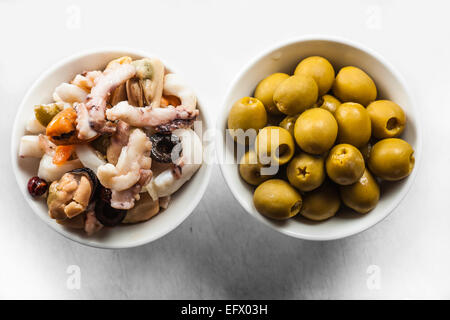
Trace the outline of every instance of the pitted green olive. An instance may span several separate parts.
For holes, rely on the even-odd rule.
[[[337,75],[333,87],[333,93],[341,102],[352,102],[359,103],[366,106],[377,98],[377,90],[374,82],[369,75],[357,67],[349,66],[341,69]]]
[[[372,125],[372,133],[374,137],[379,139],[388,138],[394,138],[400,136],[404,130],[406,122],[406,117],[404,112],[402,108],[395,103],[391,101],[387,100],[379,100],[371,103],[367,108],[368,113],[370,117]]]
[[[318,86],[312,77],[303,75],[294,75],[280,83],[274,93],[273,99],[279,111],[287,115],[294,115],[300,113],[313,106],[316,102],[318,98]]]
[[[408,176],[412,172],[415,162],[414,151],[411,145],[406,141],[396,138],[389,138],[378,141],[372,148],[369,160],[368,165],[373,174],[385,180],[392,181],[400,180]]]
[[[313,190],[317,188],[322,184],[325,179],[325,174],[324,161],[323,157],[310,155],[306,153],[301,153],[292,159],[289,163],[287,170],[287,176],[289,181],[291,185],[304,192]]]
[[[293,156],[295,149],[294,140],[288,131],[280,127],[272,126],[261,129],[256,137],[255,146],[258,157],[261,163],[268,164],[269,160],[275,164],[282,165],[287,163]]]
[[[264,167],[259,161],[255,151],[251,150],[244,155],[240,161],[239,166],[239,172],[241,177],[248,183],[254,185],[258,185],[272,177],[272,175],[266,174],[260,170]]]
[[[292,116],[286,116],[279,124],[279,126],[289,131],[293,138],[294,136],[294,131],[295,123],[299,115],[294,115]]]
[[[366,169],[362,177],[355,183],[351,185],[340,186],[340,192],[341,198],[345,205],[349,207],[357,212],[362,213],[366,213],[373,209],[377,204],[379,200],[380,196],[380,189],[377,182],[370,172]]]
[[[322,221],[330,218],[334,216],[339,210],[341,201],[339,195],[337,187],[330,182],[326,182],[317,189],[307,193],[303,196],[303,203],[302,208],[300,212],[301,215],[311,220],[318,221]]]
[[[280,220],[284,220],[292,217],[298,214],[302,206],[302,196],[291,186],[286,181],[278,179],[272,179],[264,182],[256,188],[253,198],[254,204],[258,212],[269,218]]]
[[[300,148],[305,151],[312,154],[322,154],[329,150],[333,145],[336,139],[338,131],[338,126],[336,120],[330,112],[324,109],[318,108],[313,108],[302,113],[297,120],[294,127],[295,139]]]
[[[369,140],[371,136],[371,121],[367,110],[361,104],[348,102],[340,105],[335,113],[335,117],[338,124],[338,139],[339,143],[345,143],[353,145],[358,148],[364,146]]]
[[[335,76],[335,72],[333,67],[330,62],[326,59],[322,57],[318,56],[312,56],[302,60],[297,66],[294,73],[296,75],[302,74],[303,75],[311,76],[315,81],[318,86],[319,96],[326,94],[332,86]]]
[[[337,109],[341,104],[341,103],[338,99],[331,95],[328,95],[328,94],[319,98],[317,105],[319,107],[329,111],[334,115]]]
[[[365,169],[365,165],[363,157],[360,151],[352,145],[346,144],[338,144],[330,152],[326,160],[326,171],[330,179],[336,183],[342,185],[349,185],[358,181],[363,174]]]
[[[249,143],[248,139],[245,138],[241,139],[245,132],[250,129],[255,130],[254,135],[256,135],[258,130],[264,127],[267,122],[267,113],[262,103],[258,99],[250,97],[244,97],[235,102],[229,113],[228,122],[228,127],[230,133],[236,141],[243,143]]]
[[[273,100],[273,96],[275,91],[280,84],[280,83],[289,78],[289,75],[284,73],[275,73],[260,81],[255,90],[254,96],[262,102],[265,107],[267,112],[274,115],[279,115],[283,114],[278,110]]]

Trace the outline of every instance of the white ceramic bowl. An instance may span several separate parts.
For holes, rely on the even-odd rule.
[[[102,248],[127,248],[142,245],[158,239],[173,230],[187,218],[195,208],[201,199],[208,184],[211,172],[211,166],[205,161],[192,179],[173,195],[169,207],[153,218],[143,223],[107,228],[94,235],[89,237],[82,232],[67,228],[57,224],[54,220],[49,218],[45,201],[32,199],[27,190],[27,182],[29,178],[36,175],[39,161],[35,159],[18,159],[18,151],[20,138],[25,134],[26,123],[33,115],[33,108],[35,104],[51,102],[54,89],[62,82],[70,81],[76,74],[86,70],[102,70],[110,60],[126,55],[136,58],[152,57],[144,52],[125,49],[103,49],[80,53],[63,60],[52,67],[41,76],[31,87],[24,98],[18,111],[13,128],[11,149],[13,168],[19,187],[28,203],[35,213],[52,228],[71,240],[90,246]],[[213,126],[202,103],[199,98],[198,105],[200,112],[199,120],[203,121],[203,131]],[[172,66],[163,61],[165,66],[172,72],[179,73]]]
[[[332,37],[312,36],[293,40],[278,45],[262,54],[245,67],[232,84],[225,98],[222,110],[218,120],[218,128],[221,133],[217,141],[217,149],[221,164],[221,169],[226,182],[237,201],[242,205],[247,212],[261,222],[284,234],[294,237],[311,240],[329,240],[343,238],[363,231],[374,225],[386,217],[400,202],[407,193],[413,182],[419,166],[422,146],[418,113],[404,80],[396,70],[382,57],[370,49],[350,41]],[[228,112],[235,101],[242,97],[252,95],[255,88],[259,81],[271,74],[277,72],[285,72],[291,75],[299,61],[311,55],[317,55],[325,57],[330,61],[338,72],[341,67],[351,65],[359,67],[367,72],[375,81],[378,91],[378,98],[390,99],[402,106],[407,116],[407,125],[402,137],[412,145],[415,151],[415,169],[409,177],[396,183],[382,183],[382,195],[377,207],[368,214],[362,215],[345,210],[333,218],[323,222],[315,222],[309,221],[302,217],[297,217],[281,222],[268,219],[258,213],[253,204],[253,188],[247,184],[239,177],[237,164],[227,164],[222,160],[228,157],[233,157],[233,149],[225,147]]]

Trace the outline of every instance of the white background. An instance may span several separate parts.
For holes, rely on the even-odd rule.
[[[118,1],[22,1],[0,0],[0,122],[1,134],[0,175],[0,298],[36,298],[79,299],[98,298],[207,299],[275,298],[279,299],[358,298],[450,298],[450,181],[448,177],[450,154],[446,141],[450,135],[450,25],[448,1],[279,1],[210,0]],[[206,195],[191,216],[176,230],[152,244],[128,250],[104,250],[89,248],[69,241],[50,229],[35,216],[24,201],[13,176],[10,160],[10,130],[20,101],[31,84],[43,71],[59,60],[78,51],[107,46],[124,46],[148,51],[178,66],[215,116],[228,86],[239,70],[253,57],[274,44],[294,37],[314,33],[342,36],[361,43],[379,52],[403,74],[412,90],[422,117],[424,144],[422,163],[413,187],[401,204],[386,220],[364,233],[343,240],[327,242],[308,242],[287,237],[262,225],[244,212],[234,200],[216,166]],[[78,265],[81,270],[81,289],[69,290],[66,285],[68,265]],[[367,285],[372,264],[379,272],[380,286],[378,290]]]

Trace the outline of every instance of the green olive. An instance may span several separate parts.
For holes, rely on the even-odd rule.
[[[329,182],[325,182],[324,184],[317,189],[311,192],[306,193],[303,197],[303,201],[302,208],[300,212],[301,215],[311,220],[318,221],[322,221],[330,218],[334,216],[338,211],[340,207],[341,202],[338,191],[337,187],[333,184]]]
[[[372,148],[368,164],[370,170],[377,176],[385,180],[392,181],[400,180],[408,176],[413,170],[415,162],[414,151],[411,145],[406,141],[396,138],[389,138],[378,141]]]
[[[336,120],[330,112],[321,108],[313,108],[315,109],[310,109],[302,113],[297,120],[294,127],[295,139],[300,148],[305,151],[312,154],[322,154],[329,150],[333,145],[336,139],[338,132],[338,126]]]
[[[294,73],[296,75],[300,74],[310,76],[314,79],[318,86],[319,96],[321,96],[328,92],[332,86],[335,76],[335,72],[333,67],[330,62],[326,59],[322,57],[318,56],[312,56],[302,60],[297,66]]]
[[[266,164],[270,161],[278,165],[282,165],[288,162],[294,154],[295,148],[294,141],[288,130],[275,126],[269,126],[261,129],[256,137],[255,146],[258,157],[261,163]]]
[[[253,196],[253,202],[258,212],[269,218],[280,220],[284,220],[292,217],[298,214],[302,206],[302,197],[297,191],[284,180],[276,179],[272,179],[264,182],[257,187]]]
[[[329,111],[334,115],[337,109],[341,104],[341,103],[338,99],[331,95],[325,95],[321,97],[320,97],[318,102],[317,105],[319,107],[325,109]]]
[[[333,87],[333,92],[335,96],[343,102],[352,102],[359,103],[365,106],[376,99],[377,91],[374,81],[362,70],[356,67],[350,66],[341,69],[337,75]]]
[[[287,176],[289,181],[291,185],[304,192],[313,190],[317,188],[322,184],[325,179],[324,159],[323,157],[310,155],[306,153],[301,153],[293,158],[289,163],[287,170]]]
[[[51,121],[59,112],[63,110],[63,106],[57,103],[54,103],[45,105],[43,104],[34,106],[34,110],[35,116],[38,121],[42,126],[46,127]]]
[[[296,115],[290,116],[286,116],[279,124],[279,126],[289,131],[293,138],[294,136],[294,132],[295,122],[299,116],[298,114]]]
[[[406,122],[406,117],[404,112],[402,108],[395,103],[391,101],[387,100],[379,100],[371,103],[367,108],[371,120],[372,126],[372,133],[374,137],[379,139],[390,138],[394,138],[399,136],[404,130]]]
[[[275,104],[273,100],[273,96],[276,89],[280,84],[282,82],[290,77],[288,74],[282,73],[275,73],[271,75],[260,81],[255,90],[254,94],[255,98],[259,99],[265,107],[267,112],[271,114],[278,115],[282,114],[278,109]]]
[[[355,183],[351,185],[344,186],[340,186],[340,192],[341,198],[345,205],[359,213],[366,213],[373,209],[377,204],[379,200],[380,196],[380,190],[379,186],[377,182],[370,172],[366,169],[362,177]]]
[[[371,120],[367,111],[361,104],[348,102],[340,105],[334,114],[338,124],[338,139],[339,143],[345,143],[353,145],[358,148],[364,146],[369,140],[371,136]]]
[[[228,119],[228,126],[229,132],[238,142],[245,143],[250,142],[244,136],[245,132],[250,129],[256,131],[264,127],[267,122],[267,113],[262,103],[258,99],[250,97],[244,97],[235,102],[230,111]]]
[[[318,98],[318,88],[316,83],[312,77],[303,75],[294,75],[283,81],[277,88],[274,93],[273,99],[279,111],[287,115],[294,115],[300,113],[313,106],[316,102]]]
[[[340,185],[349,185],[358,181],[364,173],[365,167],[363,156],[359,150],[350,144],[337,144],[330,152],[326,160],[326,171],[331,180]]]
[[[264,175],[261,171],[263,165],[259,162],[255,151],[249,150],[241,159],[239,165],[239,172],[241,177],[248,183],[252,185],[258,185],[267,180],[271,178],[271,175]]]

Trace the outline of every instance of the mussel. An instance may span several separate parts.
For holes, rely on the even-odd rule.
[[[94,172],[87,168],[80,168],[68,172],[63,175],[60,180],[55,181],[50,185],[47,203],[50,217],[58,220],[71,219],[84,212],[88,206],[92,199],[99,184],[96,176]]]

